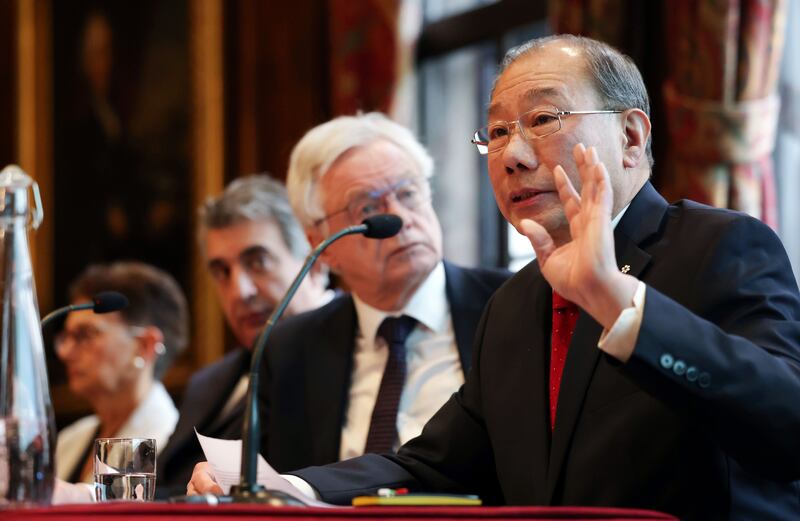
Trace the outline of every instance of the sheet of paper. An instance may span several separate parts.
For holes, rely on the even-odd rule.
[[[224,494],[229,494],[232,485],[238,484],[241,467],[241,440],[223,440],[205,436],[195,431],[207,461],[211,467],[216,481],[223,490]],[[257,482],[269,489],[284,492],[298,499],[308,506],[315,506],[334,507],[335,505],[328,504],[308,497],[291,484],[272,468],[259,453],[257,464]]]

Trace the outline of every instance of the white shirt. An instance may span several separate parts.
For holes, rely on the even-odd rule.
[[[354,360],[345,422],[342,429],[340,447],[340,459],[348,459],[364,453],[372,412],[375,405],[380,384],[388,358],[388,346],[384,339],[376,337],[379,326],[387,316],[409,315],[419,322],[406,341],[407,374],[398,409],[397,424],[400,445],[417,436],[430,418],[464,382],[464,373],[457,348],[446,291],[444,264],[439,263],[417,290],[405,307],[395,313],[387,313],[370,306],[353,295],[359,328],[355,343]]]
[[[115,435],[119,437],[146,437],[155,439],[157,452],[165,446],[177,423],[179,414],[166,390],[161,382],[155,381],[145,398]],[[55,460],[57,478],[67,480],[77,464],[83,465],[81,458],[85,453],[87,446],[91,443],[99,425],[99,419],[95,414],[80,419],[59,432],[57,442]],[[93,482],[93,476],[84,476],[84,482]]]

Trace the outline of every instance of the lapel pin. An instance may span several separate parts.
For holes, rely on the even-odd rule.
[[[626,264],[621,269],[621,273],[626,274],[630,271],[630,265]]]

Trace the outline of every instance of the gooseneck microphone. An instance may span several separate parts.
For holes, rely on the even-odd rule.
[[[69,305],[52,311],[41,320],[40,327],[43,329],[52,321],[69,313],[75,311],[92,309],[94,313],[100,314],[118,311],[124,309],[128,306],[129,302],[126,296],[116,291],[104,291],[93,296],[91,301],[86,303]]]
[[[351,230],[347,234],[358,233],[363,233],[364,237],[379,239],[389,238],[397,234],[400,230],[403,224],[402,219],[395,215],[389,214],[380,214],[364,220],[361,225],[349,227],[345,230]],[[339,238],[337,238],[330,241],[331,242]]]
[[[240,483],[231,488],[231,494],[234,502],[261,503],[276,505],[303,505],[300,501],[280,491],[270,491],[257,483],[257,460],[260,436],[260,421],[258,409],[259,370],[267,340],[275,324],[279,320],[303,279],[319,256],[330,244],[347,235],[362,234],[367,238],[384,239],[396,235],[402,227],[402,219],[395,215],[383,214],[365,219],[362,224],[348,227],[336,232],[318,245],[307,257],[303,266],[284,296],[267,321],[262,331],[254,343],[251,363],[245,415],[243,426]]]

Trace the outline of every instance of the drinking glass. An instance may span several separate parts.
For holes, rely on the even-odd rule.
[[[154,497],[156,480],[156,440],[147,438],[97,438],[95,442],[94,475],[95,487],[95,494],[97,501],[125,500],[130,501],[153,501]]]

